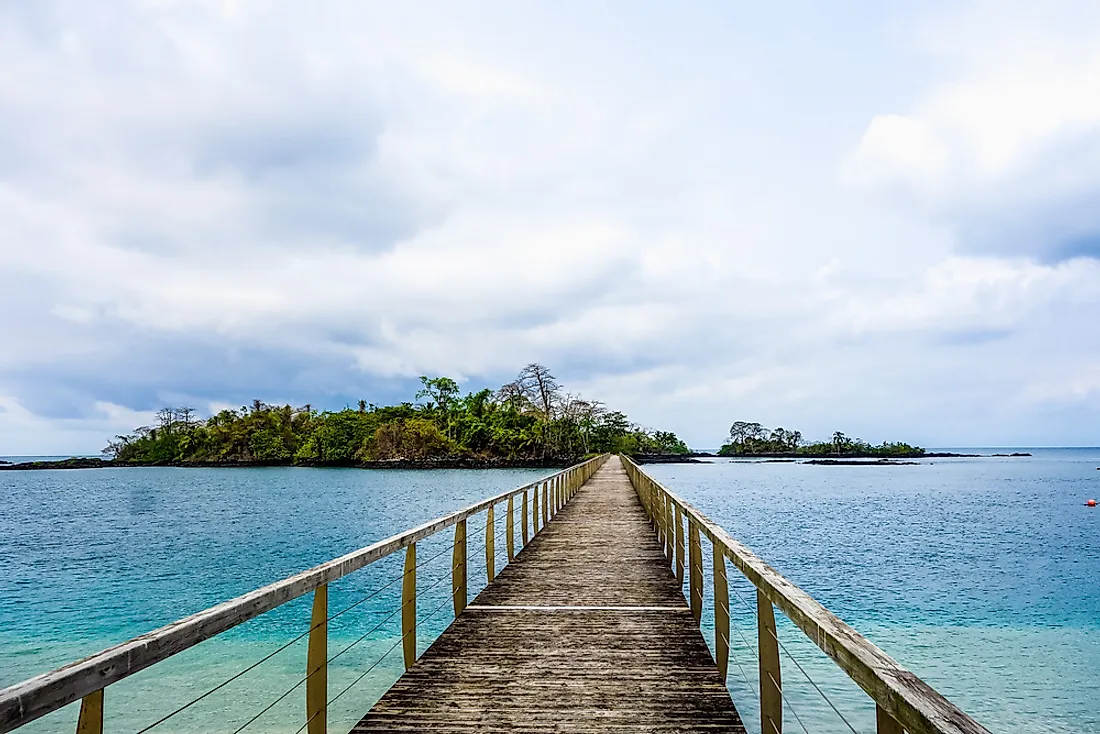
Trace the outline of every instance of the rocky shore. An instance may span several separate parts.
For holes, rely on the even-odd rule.
[[[294,464],[290,462],[178,462],[152,463],[126,462],[96,458],[72,458],[63,460],[14,463],[0,462],[0,470],[46,470],[69,469],[159,467],[204,468],[250,468],[280,466],[303,466],[319,468],[414,469],[485,469],[508,468],[539,468],[554,469],[566,467],[581,461],[581,457],[535,458],[514,458],[441,457],[429,459],[396,459],[380,461],[354,462],[315,462]]]

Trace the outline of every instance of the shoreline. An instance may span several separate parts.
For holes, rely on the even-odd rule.
[[[31,471],[77,469],[138,468],[162,467],[177,468],[259,468],[282,467],[323,468],[392,469],[414,470],[435,469],[555,469],[571,466],[581,459],[573,457],[532,458],[508,459],[504,458],[443,457],[434,459],[398,459],[375,461],[347,462],[240,461],[212,462],[121,462],[113,460],[94,458],[85,458],[0,464],[0,471]]]

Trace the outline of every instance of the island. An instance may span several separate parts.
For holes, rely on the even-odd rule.
[[[924,457],[926,453],[923,448],[900,442],[885,442],[880,445],[872,445],[858,438],[850,438],[841,432],[834,432],[829,441],[806,442],[800,431],[781,428],[769,429],[757,422],[737,421],[731,425],[728,441],[718,451],[718,456],[781,459],[840,457],[847,459],[868,459],[915,458]]]
[[[607,452],[650,457],[688,457],[690,450],[673,432],[645,429],[632,422],[623,412],[607,409],[603,403],[567,392],[547,367],[533,362],[521,370],[515,379],[495,390],[485,389],[463,395],[454,378],[420,376],[420,388],[411,401],[382,407],[363,400],[335,411],[318,411],[311,406],[272,405],[259,400],[203,418],[191,407],[166,407],[156,413],[156,422],[110,440],[103,452],[108,459],[75,459],[0,466],[5,469],[89,468],[111,466],[173,466],[240,467],[296,465],[305,466],[350,466],[368,468],[457,468],[546,467],[568,465],[588,456]]]

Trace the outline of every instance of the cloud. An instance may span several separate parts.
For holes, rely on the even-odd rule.
[[[953,63],[949,77],[928,85],[907,112],[883,112],[874,116],[841,168],[845,182],[877,191],[917,214],[951,228],[961,249],[971,252],[1032,256],[1049,261],[1100,256],[1100,217],[1094,204],[1100,192],[1100,51],[1100,15],[1095,6],[1081,3],[1057,3],[1050,7],[1016,3],[976,3],[947,13],[925,23],[925,42],[932,57]]]
[[[418,374],[449,374],[470,388],[498,385],[531,360],[549,364],[569,388],[606,401],[647,425],[675,430],[697,445],[716,444],[735,417],[795,427],[812,437],[838,429],[867,438],[961,443],[1081,441],[1097,415],[1090,397],[1060,398],[1057,419],[1043,412],[1040,386],[1100,363],[1087,334],[1100,315],[1093,206],[1095,39],[1073,16],[1035,24],[1030,6],[875,7],[855,19],[807,1],[794,8],[694,6],[381,6],[334,0],[319,3],[121,2],[105,6],[55,0],[0,6],[0,393],[20,411],[0,414],[0,440],[94,452],[119,425],[170,402],[211,409],[261,399],[331,407],[408,398]]]

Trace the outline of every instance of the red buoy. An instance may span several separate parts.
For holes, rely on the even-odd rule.
[[[1097,500],[1095,499],[1088,499],[1086,503],[1087,506],[1092,507],[1096,507],[1097,505]]]

